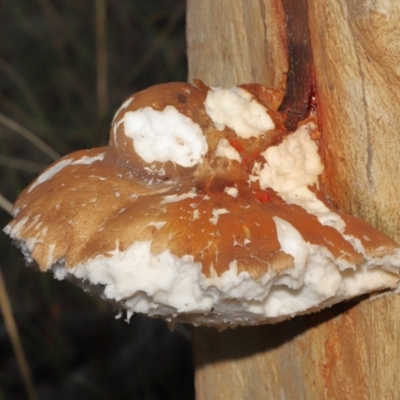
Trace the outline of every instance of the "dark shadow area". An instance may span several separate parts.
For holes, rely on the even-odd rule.
[[[97,300],[71,284],[56,281],[46,274],[36,272],[21,266],[25,273],[20,282],[21,286],[16,288],[7,278],[9,294],[12,298],[14,314],[28,360],[36,391],[40,400],[101,399],[194,399],[192,347],[190,331],[184,326],[179,326],[172,333],[164,321],[152,319],[137,315],[133,316],[129,323],[121,319],[117,320],[111,306],[101,300]],[[0,318],[0,398],[16,400],[27,398],[9,336]],[[3,274],[10,275],[10,269],[1,265]]]
[[[194,336],[195,347],[197,345],[196,354],[200,354],[199,358],[203,364],[207,364],[214,363],[225,360],[233,360],[251,356],[255,354],[265,352],[281,346],[307,331],[327,322],[336,317],[345,313],[356,306],[368,296],[363,296],[356,299],[335,305],[331,307],[309,315],[295,317],[295,318],[272,325],[264,325],[253,327],[241,327],[234,329],[229,329],[219,332],[213,328],[199,327],[195,329]]]
[[[61,156],[78,149],[96,147],[107,144],[112,116],[125,99],[133,93],[154,84],[173,81],[186,81],[187,74],[185,28],[185,0],[96,1],[64,0],[57,1],[5,0],[0,7],[0,114],[32,133]],[[190,335],[184,326],[171,333],[165,322],[134,316],[129,324],[116,319],[112,307],[66,282],[58,282],[49,275],[25,267],[21,253],[4,233],[0,232],[0,266],[39,400],[170,399],[194,399],[192,349]],[[9,126],[0,123],[0,193],[11,202],[54,159]],[[23,386],[19,368],[3,318],[0,312],[0,400],[24,400],[28,398]],[[0,208],[0,231],[12,218]],[[106,8],[104,23],[98,26],[98,6]],[[106,71],[101,94],[98,89],[100,71]],[[104,57],[98,57],[99,47]]]

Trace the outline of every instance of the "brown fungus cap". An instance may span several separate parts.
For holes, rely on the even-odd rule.
[[[119,108],[112,122],[109,147],[76,152],[57,161],[23,191],[14,206],[14,218],[5,229],[22,249],[27,259],[38,264],[42,271],[51,270],[58,279],[68,278],[94,290],[129,313],[137,312],[179,321],[218,326],[252,325],[283,320],[297,314],[303,314],[363,293],[397,286],[400,263],[400,250],[396,243],[361,220],[343,214],[333,208],[318,188],[319,176],[323,169],[314,137],[318,137],[315,120],[304,121],[295,132],[285,132],[277,109],[282,93],[257,85],[244,85],[227,90],[183,83],[170,83],[149,88],[132,96]]]

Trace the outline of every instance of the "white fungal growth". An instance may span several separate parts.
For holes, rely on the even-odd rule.
[[[51,267],[52,264],[54,264],[54,252],[57,244],[53,243],[48,246],[48,253],[46,267],[47,268]]]
[[[180,195],[175,194],[171,195],[164,196],[162,202],[161,200],[161,204],[164,204],[178,202],[189,198],[193,198],[197,197],[197,194],[195,189],[193,187],[191,190],[187,192]]]
[[[221,215],[230,213],[227,209],[223,208],[219,208],[221,209],[213,209],[212,211],[213,217],[209,219],[215,226],[218,222],[219,216]]]
[[[29,220],[29,216],[25,216],[22,218],[17,222],[12,225],[8,225],[4,228],[4,232],[14,238],[19,238],[25,226]]]
[[[146,107],[136,111],[128,111],[124,116],[124,134],[132,139],[134,148],[137,154],[147,163],[171,161],[183,167],[191,167],[201,162],[208,149],[208,145],[205,137],[199,125],[181,113],[173,106],[168,106],[162,111],[157,111],[150,107]]]
[[[107,256],[99,256],[81,263],[74,267],[66,269],[62,259],[51,267],[56,279],[70,279],[79,282],[89,290],[101,293],[102,297],[114,302],[129,313],[140,313],[197,324],[221,325],[256,324],[267,320],[278,321],[300,313],[332,304],[354,295],[395,285],[397,277],[380,269],[379,262],[369,267],[365,265],[341,272],[336,265],[332,254],[325,248],[305,242],[299,233],[285,221],[277,218],[276,222],[282,247],[295,256],[295,267],[278,276],[269,271],[258,279],[253,279],[247,271],[239,272],[237,259],[231,262],[228,270],[219,275],[215,273],[207,278],[202,272],[202,264],[189,255],[178,257],[168,249],[158,254],[153,254],[151,250],[151,241],[135,241],[126,251],[121,251],[118,246]],[[398,268],[400,261],[400,255],[398,251],[395,256]],[[301,248],[300,254],[296,251]]]
[[[120,112],[125,109],[128,108],[131,103],[134,99],[134,96],[133,96],[131,97],[130,97],[126,100],[123,103],[118,109],[114,115],[112,122],[113,123],[114,123]]]
[[[193,211],[193,216],[192,221],[194,221],[200,218],[200,213],[198,209],[197,209]]]
[[[238,87],[232,87],[231,89],[215,88],[209,90],[204,104],[206,112],[213,122],[216,129],[222,131],[227,126],[233,130],[239,137],[247,138],[260,135],[267,131],[275,128],[275,125],[268,113],[266,108],[258,102],[254,98],[250,93],[243,89]]]
[[[155,165],[151,165],[151,167],[144,167],[143,169],[147,172],[151,174],[161,176],[165,176],[166,174],[166,172],[164,168],[159,168],[157,169]]]
[[[285,283],[289,288],[298,289],[303,284],[304,270],[304,265],[306,264],[309,254],[309,244],[306,243],[300,233],[288,222],[278,217],[273,217],[276,227],[278,240],[281,246],[282,251],[292,256],[294,260],[294,268],[288,275],[284,274],[280,279],[281,283]]]
[[[235,198],[238,197],[238,189],[235,187],[226,187],[224,190],[224,192],[231,196]]]
[[[238,151],[232,146],[230,144],[228,140],[224,138],[223,138],[219,140],[215,153],[217,157],[225,157],[231,160],[235,160],[239,162],[243,161],[242,160],[240,155]]]
[[[261,154],[266,160],[263,166],[258,165],[253,170],[251,180],[258,179],[261,189],[271,188],[277,192],[287,203],[301,206],[309,213],[316,215],[321,224],[335,227],[338,231],[343,231],[345,224],[341,217],[337,214],[329,210],[322,201],[318,200],[315,193],[310,190],[309,186],[318,185],[318,176],[323,172],[323,166],[318,152],[318,148],[315,142],[311,139],[310,134],[316,127],[314,123],[309,123],[302,126],[295,132],[287,136],[283,142],[279,145],[270,147]]]
[[[151,222],[144,226],[143,229],[147,228],[148,227],[154,227],[158,230],[162,228],[162,227],[167,223],[163,221],[160,221],[156,222]]]
[[[310,132],[315,126],[312,122],[300,127],[296,132],[287,136],[282,143],[276,146],[271,146],[261,154],[267,161],[259,172],[259,179],[261,188],[264,189],[268,187],[272,188],[282,196],[287,198],[308,201],[312,196],[307,186],[318,184],[318,176],[323,172],[323,166],[320,159],[317,146],[310,136]]]
[[[50,214],[37,207],[38,200],[19,218],[3,229],[18,244],[28,262],[38,261],[43,269],[49,268],[57,279],[68,279],[112,302],[118,308],[126,310],[128,319],[134,312],[176,321],[219,326],[252,325],[282,321],[298,314],[309,313],[361,294],[399,286],[400,248],[380,247],[368,254],[364,248],[362,239],[347,234],[344,220],[318,199],[312,189],[323,169],[317,147],[310,135],[316,125],[308,123],[286,137],[280,145],[269,147],[262,155],[266,162],[255,161],[249,178],[251,183],[258,181],[261,189],[271,188],[289,204],[296,204],[317,217],[321,224],[335,227],[362,257],[353,262],[343,251],[337,259],[324,244],[328,242],[329,236],[315,244],[306,241],[294,225],[284,219],[287,205],[261,205],[257,212],[263,213],[266,207],[277,210],[280,216],[262,226],[270,214],[255,214],[257,202],[249,199],[246,203],[246,193],[255,189],[227,183],[223,194],[214,195],[208,180],[200,183],[201,174],[160,190],[137,190],[137,183],[133,182],[131,198],[140,201],[108,202],[109,196],[122,197],[125,185],[109,185],[110,192],[105,196],[95,190],[83,199],[80,195],[73,201],[80,189],[79,185],[68,186],[69,179],[59,184],[68,190],[68,213],[62,217],[64,203],[61,198],[54,197],[54,202],[47,204],[45,195],[42,208],[52,210]],[[120,123],[126,135],[131,138],[135,151],[146,163],[145,171],[150,177],[148,184],[167,174],[165,166],[152,163],[170,161],[187,168],[202,162],[208,150],[208,143],[199,126],[170,105],[160,112],[148,107],[132,112],[120,111],[129,107],[132,97],[121,106],[117,124],[113,125],[114,135]],[[204,105],[218,130],[228,126],[244,139],[260,135],[275,127],[265,108],[256,101],[250,93],[238,88],[227,90],[217,88],[209,91]],[[71,182],[81,171],[67,166],[90,164],[104,159],[103,153],[91,157],[65,157],[45,171],[30,187],[29,192],[67,167],[71,174]],[[75,264],[67,265],[67,260],[76,260],[74,249],[54,241],[64,231],[76,232],[76,240],[98,242],[100,249],[92,259],[84,258]],[[104,254],[107,244],[102,244],[97,233],[106,229],[109,220],[122,220],[121,247],[116,241],[114,250]],[[110,210],[92,234],[78,225],[82,219],[74,213],[84,212],[84,218],[99,208],[103,196]],[[219,139],[216,150],[217,156],[241,162],[240,154],[226,139]],[[112,178],[135,178],[133,172],[112,168]],[[88,185],[107,178],[89,174]],[[144,207],[138,219],[128,209],[134,207]],[[118,228],[112,224],[109,237],[116,237]],[[288,264],[278,262],[283,253]],[[235,199],[239,194],[238,186],[244,197]],[[96,173],[96,168],[88,168],[90,173]],[[259,229],[252,231],[253,222]],[[270,248],[272,254],[264,254]]]
[[[115,143],[118,144],[117,141],[117,131],[119,127],[123,122],[123,119],[122,119],[117,123],[115,122],[117,118],[121,111],[129,107],[129,106],[134,99],[133,95],[132,97],[128,98],[119,108],[115,114],[112,121],[112,129]]]
[[[75,160],[71,158],[62,159],[54,164],[40,175],[29,188],[28,193],[30,192],[39,185],[44,182],[50,179],[63,169],[69,165],[87,165],[91,164],[96,161],[103,161],[105,153],[101,153],[92,157],[84,156],[79,159]]]

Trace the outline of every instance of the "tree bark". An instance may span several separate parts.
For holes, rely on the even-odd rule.
[[[287,61],[286,36],[283,7],[280,0],[262,0],[258,1],[248,0],[237,1],[223,0],[214,1],[210,0],[187,0],[187,34],[189,81],[197,78],[202,80],[209,86],[231,87],[239,83],[257,82],[265,85],[284,89],[288,65]]]
[[[326,172],[328,179],[327,188],[341,209],[363,218],[399,242],[400,238],[400,210],[399,203],[400,187],[398,178],[400,145],[400,3],[387,0],[341,0],[326,4],[317,0],[310,0],[310,24],[318,93],[321,105],[319,115],[323,130]]]
[[[398,171],[400,148],[400,30],[400,3],[387,0],[339,0],[332,2],[308,0],[308,20],[314,65],[319,117],[322,134],[321,145],[326,167],[324,186],[340,209],[363,218],[400,242],[399,184]],[[237,329],[220,332],[207,328],[198,328],[195,333],[196,392],[198,400],[221,399],[400,399],[400,388],[397,381],[400,370],[396,355],[400,353],[400,322],[400,297],[380,296],[373,301],[367,297],[333,307],[310,316],[299,317],[276,325]],[[287,40],[284,7],[285,2],[269,0],[235,2],[206,0],[198,1],[188,0],[188,41],[189,79],[198,78],[213,86],[226,86],[252,81],[285,89],[288,66]]]

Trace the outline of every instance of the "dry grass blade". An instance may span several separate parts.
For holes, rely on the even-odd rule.
[[[185,81],[187,73],[184,32],[185,28],[185,0],[134,1],[6,0],[1,3],[0,88],[0,229],[8,223],[12,204],[20,192],[41,170],[44,165],[78,149],[96,147],[107,143],[110,122],[121,101],[132,93],[154,84],[173,81]],[[189,339],[165,331],[165,324],[137,316],[129,324],[116,324],[106,305],[102,306],[69,285],[63,285],[45,274],[35,274],[25,268],[9,237],[3,233],[0,237],[0,267],[9,265],[14,268],[2,268],[2,272],[13,314],[30,372],[37,397],[69,400],[83,398],[123,400],[129,394],[131,398],[194,399],[193,366]],[[13,350],[10,331],[0,309],[0,328],[6,335],[0,346],[8,344],[8,351],[0,351],[0,400],[34,399],[34,395],[28,396],[18,367],[17,350]],[[133,71],[134,80],[128,77],[138,60],[138,68]],[[175,361],[159,364],[160,357]],[[132,380],[132,370],[137,379]]]
[[[98,115],[101,120],[104,119],[107,114],[108,102],[107,71],[107,53],[106,30],[106,4],[105,0],[96,0],[96,34],[97,56],[97,81]]]
[[[134,80],[149,63],[157,51],[167,40],[169,36],[184,13],[186,8],[186,4],[187,3],[183,2],[178,4],[172,13],[167,23],[163,29],[160,33],[155,39],[152,44],[137,62],[134,67],[132,71],[127,75],[126,81]]]
[[[13,206],[11,202],[10,202],[4,197],[0,194],[0,208],[4,209],[7,213],[11,214],[11,211]]]
[[[45,123],[45,118],[42,110],[33,93],[31,89],[25,80],[18,72],[18,71],[1,58],[0,59],[0,68],[12,81],[19,89],[26,101],[30,108],[33,112],[37,119],[38,119]]]
[[[20,170],[32,173],[39,173],[43,171],[46,167],[46,165],[39,164],[35,162],[30,161],[14,157],[5,156],[0,154],[0,165],[6,166],[6,167]]]
[[[10,337],[20,370],[29,400],[37,400],[37,398],[29,368],[23,349],[18,331],[12,311],[9,299],[4,282],[3,276],[0,269],[0,307],[3,315],[6,328]]]
[[[16,122],[2,114],[0,114],[0,123],[14,131],[22,136],[33,144],[41,150],[51,158],[51,159],[56,160],[60,158],[60,155],[56,152],[39,138],[31,132],[25,128],[20,125]]]

